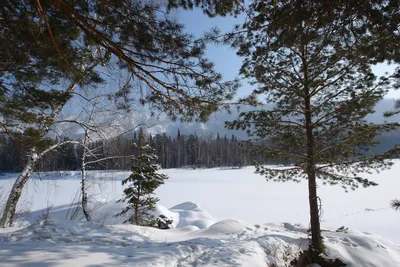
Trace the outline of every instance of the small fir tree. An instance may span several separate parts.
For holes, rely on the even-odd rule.
[[[119,216],[132,213],[128,219],[124,222],[129,222],[138,225],[150,225],[155,221],[151,213],[159,199],[154,196],[154,191],[168,179],[167,175],[158,173],[159,167],[154,163],[158,158],[154,153],[154,149],[147,143],[139,148],[139,154],[136,160],[136,164],[133,164],[132,173],[128,178],[122,181],[122,185],[129,184],[129,186],[124,189],[124,198],[118,201],[128,202],[128,206],[123,209],[118,215]]]
[[[156,220],[157,226],[160,229],[171,229],[171,226],[173,222],[173,220],[168,218],[164,215],[160,215]]]

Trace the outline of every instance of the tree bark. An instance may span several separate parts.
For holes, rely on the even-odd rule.
[[[86,189],[86,165],[85,161],[86,155],[85,151],[84,151],[81,160],[81,194],[82,198],[81,200],[82,210],[85,217],[87,221],[91,221],[91,217],[88,206],[88,197]],[[83,149],[85,150],[86,148]]]
[[[306,170],[308,178],[309,203],[310,209],[310,218],[311,228],[312,246],[313,250],[318,254],[322,252],[322,243],[320,225],[319,212],[317,190],[315,166],[314,143],[314,139],[312,126],[312,116],[310,111],[311,109],[310,100],[307,96],[305,103],[306,130],[307,146],[307,163]]]
[[[310,210],[311,239],[311,251],[318,255],[323,251],[320,224],[318,201],[317,191],[316,176],[316,171],[315,150],[314,152],[315,143],[313,131],[311,99],[309,84],[307,54],[307,47],[304,40],[301,47],[302,61],[302,70],[304,77],[304,91],[303,89],[304,97],[304,106],[305,126],[307,145],[307,155],[306,172],[308,179],[309,202]]]
[[[319,253],[323,252],[321,233],[320,226],[319,210],[318,201],[316,182],[316,177],[315,172],[314,170],[310,170],[308,174],[308,184],[309,196],[310,214],[311,232],[312,242],[312,246],[313,250],[319,254]]]
[[[82,156],[81,159],[81,203],[82,211],[87,221],[91,221],[91,217],[88,206],[88,197],[86,189],[86,166],[87,162],[86,161],[86,157],[88,150],[88,149],[87,145],[89,132],[88,129],[85,129],[85,133],[82,146],[83,150]],[[93,114],[90,114],[90,118],[91,118]]]
[[[322,243],[320,226],[319,215],[318,199],[317,192],[316,175],[315,171],[314,138],[313,134],[312,123],[311,106],[309,97],[306,97],[305,106],[306,129],[307,147],[307,162],[306,171],[308,178],[309,203],[310,209],[310,222],[311,226],[312,246],[313,250],[318,254],[322,251]]]
[[[9,196],[6,203],[2,216],[0,220],[0,227],[4,228],[7,227],[11,227],[14,225],[17,205],[22,193],[23,188],[29,179],[33,170],[35,165],[39,158],[34,149],[31,149],[27,162],[23,170],[18,177],[15,182],[12,188]]]

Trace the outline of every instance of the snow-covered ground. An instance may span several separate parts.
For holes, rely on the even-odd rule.
[[[91,172],[90,193],[96,201],[93,205],[95,223],[65,220],[66,216],[80,185],[79,172],[45,173],[34,176],[23,193],[20,211],[26,211],[19,220],[18,227],[11,229],[0,229],[0,266],[199,266],[278,266],[284,266],[302,248],[307,247],[308,206],[306,182],[298,183],[279,183],[267,182],[260,176],[253,173],[254,168],[249,167],[241,169],[220,169],[186,170],[180,169],[162,170],[171,177],[156,193],[160,199],[158,211],[173,219],[175,229],[163,230],[121,224],[122,218],[113,217],[124,205],[115,201],[122,196],[121,179],[127,176],[130,172]],[[323,203],[322,225],[328,254],[333,257],[339,257],[351,266],[400,266],[400,213],[389,208],[390,200],[400,196],[400,160],[391,170],[368,176],[379,183],[378,187],[360,189],[346,193],[338,186],[320,186],[318,190]],[[14,181],[16,174],[3,174],[0,178],[0,185],[6,193]],[[49,220],[43,221],[43,213],[51,205]],[[341,231],[335,231],[344,225]]]

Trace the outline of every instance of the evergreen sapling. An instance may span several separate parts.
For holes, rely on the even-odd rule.
[[[122,185],[128,184],[128,187],[124,189],[124,197],[119,202],[123,201],[129,204],[116,216],[121,216],[129,213],[129,217],[124,223],[128,222],[132,224],[145,226],[154,225],[155,223],[154,216],[150,213],[154,210],[155,206],[159,199],[154,196],[154,191],[168,179],[167,175],[158,173],[159,168],[157,164],[155,164],[157,157],[154,153],[154,149],[147,143],[139,148],[139,154],[132,167],[132,174],[127,178],[122,181]]]

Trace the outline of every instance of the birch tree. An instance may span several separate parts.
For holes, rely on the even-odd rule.
[[[10,127],[6,129],[13,138],[27,150],[27,161],[23,169],[15,181],[8,198],[0,221],[0,227],[12,226],[15,219],[15,215],[17,204],[22,192],[22,190],[29,179],[38,161],[44,157],[49,152],[66,144],[75,143],[72,141],[67,141],[48,146],[49,140],[46,136],[55,120],[61,111],[67,100],[54,105],[51,108],[51,112],[44,116],[46,121],[42,122],[42,114],[38,113],[34,115],[38,117],[38,121],[26,123],[22,134],[11,132]],[[79,82],[80,81],[72,81],[63,94],[70,95],[75,89]],[[94,68],[93,64],[90,68]]]
[[[116,153],[105,155],[99,151],[104,151],[104,145],[124,136],[128,133],[132,132],[145,125],[149,127],[151,126],[150,122],[152,119],[147,116],[141,117],[133,114],[134,112],[127,113],[125,112],[120,112],[112,108],[106,108],[100,105],[107,99],[97,96],[93,99],[85,99],[86,104],[84,109],[85,120],[75,118],[76,123],[81,127],[84,133],[81,141],[79,141],[79,145],[82,149],[81,162],[81,205],[82,211],[87,221],[91,221],[92,219],[91,213],[89,205],[87,169],[96,164],[104,163],[110,160],[128,158],[130,161],[134,155],[124,155],[116,151]],[[126,116],[132,116],[131,120],[134,121],[130,126],[124,125],[122,128],[117,126],[121,123],[118,120],[119,113],[123,113]],[[117,117],[117,120],[113,122],[103,120],[108,116]],[[91,143],[101,140],[103,145],[91,147]],[[135,112],[136,114],[140,114],[139,112]]]

